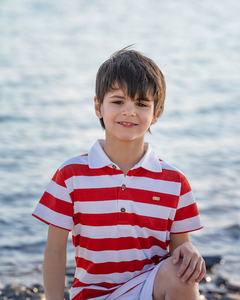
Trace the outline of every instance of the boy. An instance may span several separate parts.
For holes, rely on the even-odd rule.
[[[180,171],[157,158],[151,147],[144,142],[145,135],[163,112],[165,95],[165,82],[162,73],[152,60],[135,51],[125,48],[115,54],[101,66],[97,74],[96,82],[95,111],[105,131],[105,140],[98,140],[88,153],[68,160],[58,169],[35,210],[33,215],[50,225],[49,229],[43,268],[46,299],[63,300],[66,259],[66,247],[69,231],[72,230],[73,242],[75,248],[76,268],[74,281],[71,291],[71,299],[78,300],[88,299],[149,300],[198,300],[198,283],[205,275],[205,264],[197,249],[190,242],[188,232],[202,228],[197,207],[187,180]]]

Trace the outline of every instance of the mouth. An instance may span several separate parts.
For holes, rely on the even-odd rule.
[[[130,122],[118,122],[118,124],[125,126],[136,126],[137,124]]]

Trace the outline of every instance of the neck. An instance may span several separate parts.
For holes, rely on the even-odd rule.
[[[105,152],[111,160],[113,162],[119,166],[119,167],[123,172],[125,176],[131,168],[132,168],[140,161],[144,154],[145,153],[144,148],[144,141],[117,141],[109,143],[107,139],[106,138],[106,142],[103,148]]]

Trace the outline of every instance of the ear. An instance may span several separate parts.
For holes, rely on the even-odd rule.
[[[95,113],[100,120],[102,117],[101,110],[100,109],[100,105],[99,101],[95,95],[94,100]]]
[[[153,117],[151,124],[151,125],[157,123],[157,122],[159,118],[162,113],[162,108],[160,108],[155,114]]]

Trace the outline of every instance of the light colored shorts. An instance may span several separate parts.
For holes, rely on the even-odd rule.
[[[157,264],[157,265],[153,267],[149,270],[133,278],[125,283],[116,290],[105,299],[108,300],[152,300],[153,286],[156,274],[163,261],[162,261]]]

